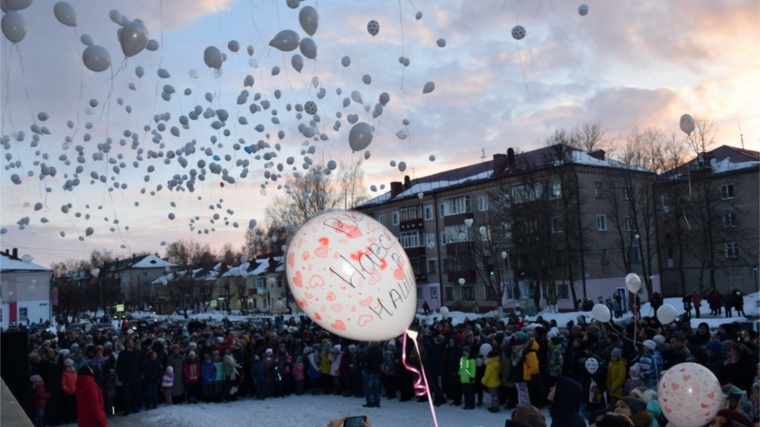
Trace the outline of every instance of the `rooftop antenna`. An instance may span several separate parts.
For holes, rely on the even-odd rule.
[[[741,126],[740,122],[737,123],[739,128],[740,133],[740,137],[742,149],[744,149],[743,132],[742,134]]]
[[[482,154],[481,156],[482,162],[485,162],[486,156],[484,148],[480,149],[482,150]]]

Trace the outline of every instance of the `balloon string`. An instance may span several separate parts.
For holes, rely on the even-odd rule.
[[[417,341],[418,332],[407,330],[404,334],[402,349],[402,363],[407,370],[413,372],[415,377],[414,386],[416,396],[420,397],[427,394],[428,401],[433,419],[435,427],[439,427],[435,410],[424,369],[419,370],[406,362],[407,349],[407,338],[411,338],[413,342],[420,365],[422,360]]]

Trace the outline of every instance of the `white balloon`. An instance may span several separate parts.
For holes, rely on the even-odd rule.
[[[291,30],[281,30],[269,43],[269,45],[279,50],[288,52],[296,49],[299,45],[300,39],[298,35],[295,31]]]
[[[446,46],[446,40],[442,38],[439,38],[436,42],[437,46],[442,48]]]
[[[350,66],[351,62],[351,61],[350,57],[347,56],[343,56],[341,60],[341,64],[345,67],[346,67]]]
[[[481,355],[487,357],[488,355],[493,349],[491,345],[487,343],[482,343],[479,349],[480,356]]]
[[[588,372],[592,375],[593,375],[598,371],[599,367],[599,363],[597,359],[593,357],[588,357],[585,362],[585,367]]]
[[[25,9],[31,5],[32,4],[32,0],[4,0],[4,3],[7,8],[8,9],[12,11],[20,10]]]
[[[407,132],[403,130],[401,130],[397,132],[396,135],[400,140],[403,140],[407,138],[408,136]]]
[[[363,83],[368,85],[371,84],[372,80],[371,76],[368,74],[364,74],[362,78]]]
[[[373,135],[371,126],[365,122],[360,122],[353,125],[349,133],[349,145],[353,151],[359,151],[364,149],[370,145]]]
[[[637,274],[633,273],[629,273],[625,278],[625,282],[627,289],[631,292],[635,294],[640,290],[641,286],[641,280]]]
[[[97,277],[98,276],[100,272],[100,268],[94,268],[90,270],[90,274],[93,276]]]
[[[458,281],[458,282],[460,285],[464,285],[466,282],[467,281],[463,278],[459,278]]]
[[[109,17],[111,21],[118,25],[121,25],[122,19],[121,13],[119,11],[115,10],[111,10],[109,13]]]
[[[595,304],[592,310],[592,313],[595,319],[603,323],[609,322],[611,318],[611,314],[609,309],[606,305],[602,304]]]
[[[362,102],[362,97],[359,91],[354,90],[351,94],[351,98],[353,101],[361,104]]]
[[[143,22],[136,18],[123,28],[120,38],[120,42],[123,52],[126,57],[131,57],[139,53],[147,46],[149,39],[148,31]]]
[[[204,63],[210,68],[216,69],[220,69],[222,65],[222,56],[221,52],[217,47],[213,46],[208,46],[204,51]]]
[[[429,161],[433,162],[434,160],[435,162],[436,158],[434,155],[430,155],[429,157]]]
[[[677,318],[677,313],[676,309],[673,305],[669,304],[664,304],[657,309],[656,315],[661,324],[665,326],[673,322]]]
[[[589,10],[589,9],[588,5],[584,4],[583,4],[578,7],[578,11],[579,15],[584,16],[586,16]]]
[[[232,40],[228,42],[228,49],[232,52],[238,52],[240,46],[238,42],[236,40]]]
[[[302,38],[299,45],[300,50],[304,57],[311,59],[316,59],[317,53],[317,47],[315,42],[310,38]]]
[[[440,311],[441,316],[444,318],[448,317],[449,313],[449,309],[446,306],[442,306],[439,311]]]
[[[517,40],[520,40],[524,38],[526,34],[526,32],[525,28],[519,25],[518,25],[514,27],[513,28],[511,32],[513,38]]]
[[[89,46],[95,45],[93,40],[92,37],[87,34],[83,34],[80,36],[80,40],[84,45]]]
[[[695,122],[692,116],[688,114],[683,114],[680,119],[680,127],[682,131],[688,135],[692,133],[695,128]]]
[[[151,39],[147,42],[146,49],[149,51],[157,51],[159,47],[159,44],[157,40]]]
[[[427,82],[424,86],[423,90],[423,94],[425,94],[433,92],[435,88],[435,83],[433,82]]]
[[[97,72],[103,71],[109,68],[111,64],[111,58],[109,53],[103,46],[94,45],[86,48],[83,54],[83,62],[86,67],[92,71]]]
[[[317,11],[313,7],[309,6],[304,6],[299,13],[299,22],[302,28],[308,35],[313,36],[316,32],[318,27],[319,21],[319,17]]]
[[[367,26],[367,30],[373,37],[377,35],[379,33],[380,27],[379,23],[374,20],[372,20],[368,22]]]
[[[284,302],[281,300],[277,300],[275,304],[277,309],[282,309],[284,306]]]
[[[416,20],[420,20],[421,19],[423,15],[421,11],[417,11],[419,12],[416,12],[415,17]]]
[[[0,26],[5,37],[11,42],[15,44],[23,40],[27,32],[27,26],[23,17],[18,13],[12,10],[5,14],[0,22]]]
[[[54,15],[58,21],[64,25],[72,27],[77,27],[77,19],[76,12],[72,6],[68,3],[62,1],[55,4],[53,11],[54,11]]]
[[[301,72],[301,71],[303,67],[303,58],[302,56],[298,54],[294,54],[291,59],[291,63],[293,67],[296,71]]]

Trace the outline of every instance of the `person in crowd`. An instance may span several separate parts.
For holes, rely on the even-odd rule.
[[[178,344],[171,347],[171,352],[167,358],[167,365],[173,367],[174,381],[172,389],[172,403],[175,404],[182,403],[185,399],[185,385],[183,369],[184,365],[184,357],[181,352],[181,348]]]
[[[718,378],[723,378],[723,368],[727,358],[727,356],[724,352],[722,342],[715,340],[713,340],[708,342],[705,347],[706,359],[704,365]]]
[[[297,396],[300,396],[304,394],[304,382],[305,374],[304,370],[305,366],[302,354],[296,357],[296,360],[293,367],[294,388],[294,391]]]
[[[646,409],[652,417],[651,427],[665,427],[667,421],[664,417],[657,398],[657,392],[651,389],[644,387],[637,387],[631,392],[631,396],[640,399],[646,403]]]
[[[630,366],[629,372],[629,376],[624,386],[624,395],[630,395],[635,388],[640,387],[646,387],[646,383],[641,377],[641,367],[639,363],[635,363]]]
[[[499,412],[500,403],[499,396],[499,387],[501,386],[500,373],[501,369],[500,360],[500,356],[496,350],[492,350],[486,355],[486,359],[484,362],[486,368],[485,373],[481,381],[484,387],[488,389],[491,401],[488,410],[491,412]]]
[[[736,310],[736,316],[746,317],[744,310],[744,298],[743,293],[738,289],[733,290],[733,305]]]
[[[552,420],[551,427],[586,427],[586,422],[580,413],[580,409],[583,398],[581,384],[569,377],[558,377],[556,385],[550,389],[547,400],[552,403],[551,408],[549,412]]]
[[[695,316],[696,318],[700,318],[700,311],[702,298],[700,294],[696,291],[694,291],[691,296],[692,302],[695,312]]]
[[[201,368],[200,380],[202,392],[202,397],[204,401],[209,403],[214,401],[214,391],[216,379],[216,368],[212,359],[212,355],[206,352],[203,357],[204,359]]]
[[[383,351],[379,342],[372,342],[367,350],[363,365],[363,373],[364,391],[366,402],[363,407],[380,407],[381,394],[380,389],[380,368],[383,358]]]
[[[652,340],[645,340],[642,346],[643,354],[642,352],[638,362],[641,368],[641,378],[644,380],[647,387],[653,389],[657,389],[657,383],[663,370],[663,361],[659,351],[656,350],[656,343]]]
[[[719,410],[709,426],[712,427],[752,427],[753,423],[746,416],[739,412],[729,409],[723,409]]]
[[[395,375],[397,367],[395,359],[396,347],[395,341],[393,339],[387,342],[386,348],[383,353],[383,363],[381,367],[383,383],[385,390],[385,395],[386,399],[396,399],[396,382]]]
[[[505,427],[546,427],[546,420],[542,412],[537,407],[530,405],[518,405],[512,413],[510,419],[505,420]]]
[[[78,372],[76,387],[77,393],[77,421],[79,427],[107,427],[107,419],[104,407],[102,391],[95,381],[95,374],[92,368],[88,365],[84,365]]]
[[[158,405],[158,391],[164,371],[156,351],[151,350],[148,354],[148,359],[144,362],[143,367],[144,398],[146,409],[156,409]]]
[[[433,336],[429,330],[423,337],[423,345],[426,352],[423,365],[430,392],[433,394],[434,405],[439,406],[447,402],[442,388],[440,384],[440,376],[442,371],[441,366],[442,355],[445,347],[445,337],[442,335]]]
[[[142,358],[140,352],[135,349],[135,342],[131,339],[127,339],[124,350],[119,355],[117,362],[117,375],[119,380],[123,385],[123,404],[122,402],[123,415],[129,415],[130,412],[135,413],[139,412],[141,397],[140,387],[142,376]]]
[[[680,363],[695,362],[695,359],[687,346],[688,341],[684,334],[677,332],[672,335],[670,342],[671,353],[669,359],[669,363],[664,367],[667,369]]]
[[[722,299],[725,312],[725,318],[729,318],[733,317],[732,310],[734,306],[734,293],[729,290],[724,294]]]
[[[174,372],[173,367],[170,365],[166,367],[161,380],[161,389],[164,399],[166,406],[172,406],[172,394],[174,382]]]
[[[464,410],[472,410],[475,406],[474,386],[475,378],[476,362],[470,353],[471,349],[469,345],[465,345],[462,349],[462,356],[459,365],[459,377],[462,387],[464,398]]]
[[[45,414],[48,400],[50,396],[44,385],[44,381],[40,375],[33,375],[29,378],[32,384],[32,405],[34,412],[34,427],[45,427]]]
[[[722,368],[724,383],[730,383],[746,393],[750,393],[753,379],[749,373],[753,372],[755,364],[752,359],[752,355],[749,349],[744,344],[738,343],[733,343],[730,348],[728,356],[724,363],[723,370]]]
[[[610,361],[608,362],[606,386],[610,405],[614,405],[616,401],[624,395],[624,388],[627,376],[627,362],[622,356],[622,349],[618,347],[613,350],[610,355]]]
[[[630,396],[626,396],[617,400],[615,407],[615,413],[627,416],[633,423],[633,427],[650,427],[652,423],[653,419],[652,415],[646,410],[647,406],[643,400]]]
[[[77,418],[76,411],[77,406],[76,399],[76,386],[78,374],[74,367],[74,361],[70,358],[66,358],[64,361],[64,369],[61,375],[61,387],[63,392],[62,397],[62,423],[75,423]]]
[[[691,317],[692,304],[693,304],[692,296],[691,294],[687,294],[682,297],[683,308],[686,314],[690,317]]]
[[[711,310],[711,315],[716,316],[721,316],[721,309],[723,305],[723,300],[722,302],[723,297],[721,293],[714,287],[709,296],[709,303]]]
[[[223,394],[224,398],[229,401],[233,401],[237,400],[237,395],[239,383],[240,370],[242,367],[238,362],[232,353],[232,350],[230,346],[225,346],[224,349],[223,363],[225,370],[225,378]],[[188,391],[188,399],[190,399],[190,394]]]

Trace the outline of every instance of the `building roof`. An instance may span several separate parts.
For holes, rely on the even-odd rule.
[[[421,193],[428,194],[452,189],[460,186],[489,181],[569,164],[575,164],[606,168],[631,169],[643,172],[653,172],[646,169],[625,164],[605,157],[603,151],[588,153],[580,149],[564,144],[557,144],[522,153],[514,153],[514,162],[509,162],[509,155],[500,154],[494,155],[494,159],[475,164],[452,169],[424,177],[413,179],[403,186],[403,191],[393,195],[393,189],[374,198],[357,207],[359,208],[372,206],[395,200],[400,200],[417,195]]]
[[[142,256],[136,256],[127,259],[114,261],[108,265],[107,270],[110,271],[115,271],[127,269],[152,269],[154,268],[163,269],[167,267],[177,267],[176,264],[166,261],[154,255],[144,255]]]
[[[696,179],[744,170],[758,169],[760,166],[760,152],[724,145],[715,149],[697,156],[685,164],[664,173],[658,177],[657,181],[660,183],[690,179]]]
[[[0,253],[0,271],[4,272],[21,271],[52,272],[52,269],[44,267],[28,262],[15,258],[4,253]]]

